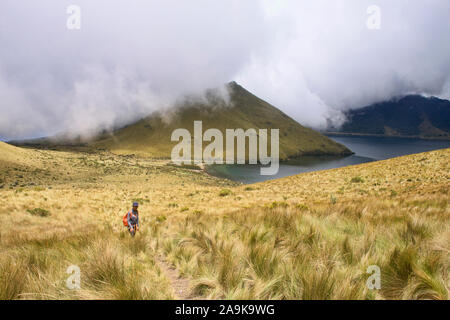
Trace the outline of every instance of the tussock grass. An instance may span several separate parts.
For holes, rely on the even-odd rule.
[[[225,197],[232,194],[232,191],[228,189],[224,189],[219,192],[219,196],[224,197]]]
[[[174,265],[182,276],[190,278],[193,291],[198,298],[252,299],[448,299],[450,236],[450,213],[448,203],[450,150],[437,151],[420,155],[415,155],[333,170],[314,172],[248,186],[244,186],[201,173],[166,165],[167,161],[100,153],[94,154],[12,149],[7,162],[0,159],[0,179],[5,186],[0,191],[0,216],[3,222],[0,237],[0,299],[172,299],[174,295],[168,278],[159,266],[155,257],[162,255]],[[141,199],[140,217],[141,231],[132,239],[122,224],[122,218],[134,199]],[[366,287],[367,269],[372,264],[381,268],[381,290],[370,290]],[[81,290],[66,289],[67,267],[78,265],[81,271]],[[28,208],[44,208],[52,214],[44,218],[27,212]],[[13,162],[16,154],[27,161]],[[359,181],[349,182],[355,177],[365,177]],[[225,196],[220,195],[223,190],[231,192]]]
[[[20,261],[14,261],[10,258],[8,258],[0,264],[0,300],[9,300],[18,299],[23,291],[25,287],[26,283],[26,273],[24,267]]]
[[[379,210],[384,206],[369,200],[337,207],[331,203],[306,212],[304,207],[272,205],[238,211],[229,215],[204,217],[200,220],[192,217],[179,221],[179,226],[173,226],[179,233],[181,245],[168,245],[165,250],[174,263],[198,280],[195,286],[196,292],[210,298],[289,299],[446,299],[449,264],[446,251],[429,251],[430,242],[442,240],[442,235],[448,228],[448,224],[440,224],[440,220],[449,216],[449,212],[437,212],[431,217],[424,218],[409,212],[407,207],[395,207],[399,218],[387,220],[380,224]],[[382,290],[372,291],[365,286],[369,276],[364,270],[372,264],[379,265],[382,271]]]
[[[43,217],[47,217],[50,216],[50,212],[47,210],[40,208],[37,208],[33,209],[29,209],[26,211],[32,215]]]
[[[116,248],[114,248],[104,243],[103,245],[94,247],[88,252],[86,265],[83,268],[86,274],[86,281],[96,287],[104,285],[117,286],[124,286],[126,282],[126,271],[124,258],[120,256]]]
[[[167,299],[172,297],[168,281],[161,273],[153,258],[145,254],[149,246],[146,236],[139,235],[134,238],[116,236],[108,230],[99,229],[92,233],[74,233],[69,236],[53,235],[43,240],[31,239],[23,239],[12,248],[8,249],[9,255],[4,258],[0,259],[0,299],[140,299]],[[65,271],[71,265],[79,265],[81,272],[81,290],[68,290],[64,284],[68,276]],[[8,239],[10,244],[16,238]]]

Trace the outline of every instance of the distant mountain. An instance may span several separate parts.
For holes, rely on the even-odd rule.
[[[375,104],[360,109],[352,110],[346,113],[347,120],[340,129],[329,128],[328,132],[335,131],[340,133],[357,134],[383,135],[388,136],[399,136],[429,138],[450,139],[450,101],[440,99],[433,97],[428,98],[418,95],[410,95],[402,98]]]
[[[85,144],[86,148],[93,150],[107,150],[119,154],[138,154],[146,156],[166,158],[170,157],[172,149],[178,142],[171,142],[171,135],[174,130],[180,128],[188,129],[193,136],[193,122],[200,119],[203,123],[203,132],[210,128],[217,128],[225,135],[225,130],[241,128],[245,130],[252,128],[257,129],[280,129],[280,159],[294,158],[303,155],[347,155],[352,153],[346,147],[311,129],[304,127],[294,120],[273,106],[255,96],[234,81],[227,85],[230,98],[229,105],[215,95],[213,90],[209,90],[204,100],[188,99],[172,110],[169,114],[157,112],[147,117],[125,127],[111,132],[104,132]],[[42,139],[24,142],[36,146],[54,145],[68,145],[83,142],[78,140],[60,139]],[[23,141],[14,144],[23,145]]]

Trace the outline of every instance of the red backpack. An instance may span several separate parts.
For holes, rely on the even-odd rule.
[[[126,227],[128,227],[128,221],[127,223],[128,218],[127,220],[128,216],[128,213],[130,212],[127,212],[123,218],[123,225]]]
[[[127,212],[123,218],[123,225],[126,227],[128,227],[128,220],[127,222],[128,218],[128,214],[131,212]]]

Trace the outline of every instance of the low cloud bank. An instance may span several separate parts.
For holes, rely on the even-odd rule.
[[[415,1],[398,0],[358,1],[282,1],[257,0],[245,1],[193,1],[86,0],[64,1],[42,0],[38,1],[4,0],[0,3],[0,139],[6,140],[50,135],[67,130],[75,134],[87,134],[125,124],[158,110],[171,108],[181,95],[202,93],[205,88],[219,87],[234,79],[257,95],[278,107],[303,124],[322,129],[330,119],[336,125],[343,121],[342,111],[409,93],[420,93],[450,98],[450,45],[448,38],[450,31],[449,0]],[[81,30],[67,30],[67,6],[77,4],[81,10]],[[381,10],[381,30],[369,30],[366,25],[369,16],[365,10],[375,3]]]

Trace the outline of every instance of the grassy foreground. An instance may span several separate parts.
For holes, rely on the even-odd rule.
[[[109,153],[91,154],[20,149],[0,143],[0,216],[3,224],[0,232],[0,299],[174,299],[179,296],[160,261],[165,259],[176,268],[181,276],[189,280],[189,295],[193,298],[254,299],[448,299],[449,275],[450,211],[448,207],[450,178],[449,149],[326,171],[309,173],[253,185],[241,185],[209,176],[202,171],[170,166],[167,162],[129,156],[117,156]],[[141,202],[141,232],[132,240],[124,230],[121,220],[133,199]],[[369,265],[378,265],[381,270],[381,290],[369,290],[365,284],[370,275],[365,271]],[[77,265],[81,271],[81,290],[70,290],[66,287],[67,267]]]

